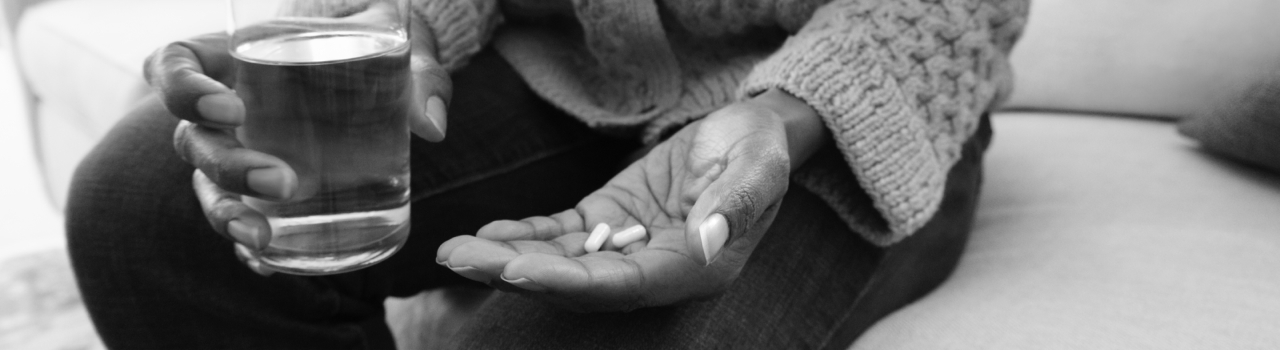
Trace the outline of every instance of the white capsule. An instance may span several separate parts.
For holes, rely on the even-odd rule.
[[[639,241],[645,238],[647,234],[645,227],[642,225],[636,225],[615,233],[612,237],[612,242],[615,247],[620,248]]]
[[[584,244],[585,250],[589,253],[598,252],[608,237],[610,232],[610,228],[608,224],[604,223],[599,223],[593,230]]]

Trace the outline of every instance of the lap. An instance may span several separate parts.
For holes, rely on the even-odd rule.
[[[146,100],[109,133],[77,170],[67,208],[69,248],[86,304],[108,346],[128,348],[390,348],[391,337],[383,320],[383,299],[390,295],[410,295],[425,289],[471,282],[434,263],[435,251],[441,242],[456,235],[471,234],[488,221],[546,214],[568,208],[614,174],[611,158],[620,161],[637,146],[601,136],[537,98],[494,53],[477,56],[471,68],[454,74],[455,86],[462,92],[451,103],[449,139],[435,145],[415,138],[411,154],[413,201],[410,238],[400,252],[381,264],[351,273],[319,277],[303,277],[279,274],[263,278],[252,273],[235,259],[231,244],[210,228],[191,189],[192,168],[173,152],[172,135],[177,122],[154,97]]]
[[[384,263],[353,273],[325,277],[257,276],[238,263],[230,245],[208,226],[189,186],[193,169],[172,153],[171,136],[176,121],[155,99],[146,102],[119,124],[78,169],[67,211],[68,242],[84,298],[104,340],[115,348],[392,348],[394,344],[383,320],[382,300],[389,295],[404,296],[435,287],[470,283],[433,262],[438,243],[455,235],[470,234],[488,221],[547,214],[567,208],[608,179],[635,145],[600,137],[535,97],[492,53],[477,57],[471,68],[455,75],[456,90],[462,92],[451,105],[449,138],[441,144],[412,143],[413,230],[403,250]],[[717,298],[678,306],[646,309],[624,314],[570,314],[518,296],[498,292],[463,329],[457,345],[475,348],[510,345],[518,347],[723,347],[774,348],[844,346],[875,320],[928,291],[950,272],[967,233],[980,171],[981,147],[954,169],[940,216],[918,234],[889,250],[871,246],[850,230],[817,198],[793,185],[773,226],[732,288]]]
[[[848,234],[844,224],[813,195],[803,191],[792,191],[787,194],[772,227],[761,242],[729,291],[711,299],[673,306],[640,309],[625,313],[579,314],[561,310],[553,306],[515,294],[497,292],[459,333],[458,347],[475,349],[516,348],[573,349],[584,348],[613,349],[681,349],[696,348],[769,349],[811,348],[828,338],[832,329],[856,301],[856,291],[861,290],[874,270],[882,251],[854,234]]]
[[[536,300],[509,293],[495,293],[462,328],[453,343],[457,348],[476,349],[507,348],[583,349],[712,348],[741,349],[785,349],[804,348],[845,349],[874,322],[930,292],[950,274],[961,255],[971,229],[982,177],[982,157],[991,136],[989,121],[984,117],[979,132],[964,146],[963,157],[949,173],[944,200],[935,217],[912,236],[888,248],[873,246],[852,230],[818,197],[792,184],[774,222],[729,290],[711,299],[680,305],[636,310],[628,313],[578,314],[564,311]],[[843,166],[836,152],[826,152],[817,157],[833,157],[835,164]]]

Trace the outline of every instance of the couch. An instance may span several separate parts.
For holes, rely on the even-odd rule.
[[[1280,2],[1268,0],[1203,1],[1199,0],[1040,0],[1033,3],[1029,28],[1013,56],[1017,91],[993,119],[996,137],[988,157],[986,183],[971,241],[955,273],[933,293],[879,322],[851,347],[857,349],[1280,349],[1280,174],[1222,158],[1175,131],[1180,119],[1215,117],[1209,108],[1243,92],[1260,73],[1280,67]],[[56,202],[62,203],[74,164],[147,89],[141,78],[141,62],[148,52],[168,41],[223,28],[223,0],[8,0],[5,12],[15,30],[17,57],[35,106],[31,112],[45,177]],[[395,306],[389,316],[403,348],[429,348],[432,335],[449,329],[423,321],[460,315],[478,299],[437,292],[388,302]]]

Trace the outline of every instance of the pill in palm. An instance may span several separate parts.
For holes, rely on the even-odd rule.
[[[592,231],[584,244],[585,250],[589,253],[598,252],[608,237],[610,232],[610,228],[608,224],[604,223],[599,223]]]
[[[645,238],[647,233],[643,225],[636,225],[613,234],[612,242],[615,247],[620,248],[639,241]]]

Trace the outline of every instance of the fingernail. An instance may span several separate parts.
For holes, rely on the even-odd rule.
[[[527,278],[521,278],[513,280],[508,279],[504,276],[500,278],[505,282],[522,289],[535,292],[541,292],[546,290],[545,287]]]
[[[425,111],[427,115],[428,119],[440,134],[442,140],[446,134],[447,124],[447,109],[442,99],[437,96],[432,96],[427,99]]]
[[[599,222],[593,230],[584,244],[584,249],[589,253],[598,252],[603,245],[610,232],[610,228],[608,224]]]
[[[699,227],[699,234],[701,241],[706,265],[710,265],[715,259],[728,238],[729,231],[725,218],[722,214],[716,213],[707,217]]]
[[[482,271],[476,268],[468,266],[464,266],[460,267],[449,267],[449,269],[458,274],[466,278],[479,282],[487,284],[490,280],[489,276]]]
[[[228,221],[227,228],[228,234],[234,238],[237,242],[251,246],[255,250],[261,250],[264,245],[260,236],[261,232],[260,228],[254,225],[248,224],[238,219]]]
[[[234,249],[239,260],[246,263],[254,255],[252,251],[247,247],[242,244],[236,243]]]
[[[222,93],[203,96],[197,102],[196,107],[202,118],[209,121],[233,127],[243,124],[243,119],[245,107],[238,97],[233,94],[227,93]]]
[[[249,170],[247,177],[248,187],[252,190],[259,194],[272,197],[278,199],[289,199],[292,195],[296,187],[297,177],[289,171],[275,167],[268,167]]]
[[[262,265],[260,261],[256,260],[251,260],[247,262],[247,266],[253,271],[258,274],[265,277],[270,275],[274,273],[274,271],[269,269]]]
[[[628,245],[639,241],[646,237],[647,233],[645,227],[642,225],[635,225],[612,235],[612,240],[613,246],[619,249]]]

